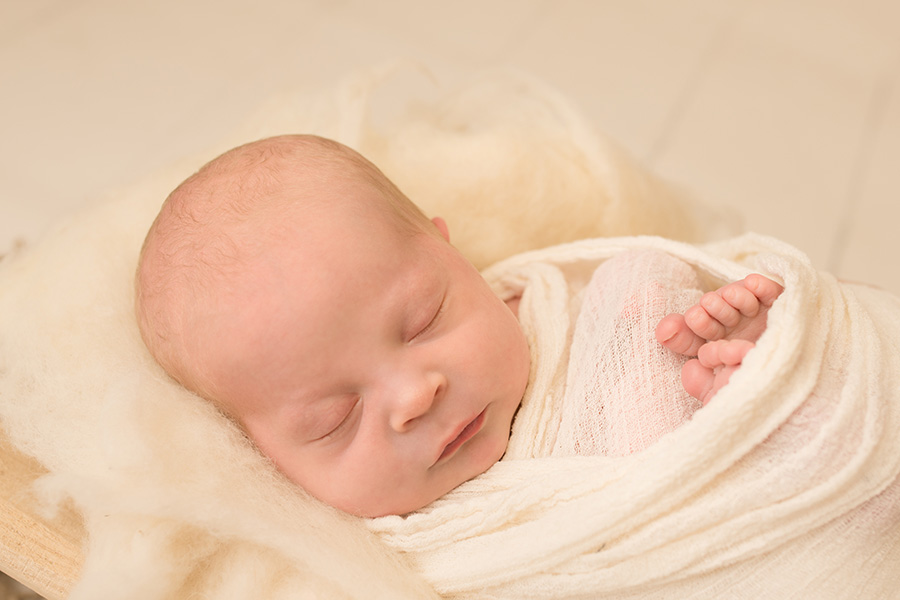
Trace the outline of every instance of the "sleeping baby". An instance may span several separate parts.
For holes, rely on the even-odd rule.
[[[517,317],[521,296],[500,299],[478,272],[451,244],[447,224],[440,218],[429,219],[373,165],[348,147],[319,137],[298,135],[265,139],[227,151],[185,181],[169,196],[145,239],[137,274],[136,312],[143,340],[157,362],[180,384],[211,402],[237,423],[284,475],[324,502],[355,515],[371,517],[415,511],[490,468],[504,455],[534,359]],[[652,285],[661,298],[676,294],[686,302],[671,314],[658,316],[645,337],[656,337],[672,366],[653,376],[675,380],[681,393],[704,405],[723,387],[766,327],[766,313],[783,288],[768,277],[754,275],[704,294],[693,287],[686,296],[682,282],[651,255],[606,261],[583,292],[583,303],[596,309],[606,287],[619,286],[619,316],[628,319],[630,292],[614,279],[612,271],[630,271],[635,260],[661,275]],[[638,393],[624,382],[623,396]]]

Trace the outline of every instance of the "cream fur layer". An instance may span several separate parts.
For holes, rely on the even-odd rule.
[[[390,545],[408,555],[425,578],[444,594],[462,598],[747,598],[886,599],[900,596],[900,315],[899,298],[865,286],[844,284],[814,270],[803,254],[773,239],[750,235],[703,248],[647,237],[583,241],[517,256],[493,267],[485,274],[502,296],[525,291],[519,311],[532,345],[535,367],[525,400],[515,422],[508,455],[498,465],[416,515],[378,519],[370,524]],[[573,310],[570,303],[599,262],[634,248],[663,251],[694,266],[711,284],[740,279],[753,269],[782,279],[786,289],[769,313],[768,328],[731,381],[688,422],[643,451],[623,457],[563,457],[554,452],[569,403],[585,401],[566,392],[573,386],[568,349]]]

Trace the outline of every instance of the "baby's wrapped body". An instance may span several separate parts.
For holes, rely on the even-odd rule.
[[[559,416],[558,433],[552,456],[587,455],[623,456],[646,449],[662,436],[686,422],[701,403],[685,391],[679,375],[687,358],[661,347],[654,335],[655,327],[665,315],[684,312],[700,300],[701,284],[696,273],[687,263],[663,252],[652,250],[621,253],[604,262],[597,268],[584,292],[570,350],[565,396]]]
[[[501,296],[524,292],[519,314],[533,351],[534,370],[503,461],[416,515],[377,519],[370,524],[391,545],[408,554],[438,591],[461,597],[522,598],[896,598],[900,564],[900,304],[896,298],[872,288],[842,284],[815,271],[798,251],[771,239],[748,236],[702,249],[648,237],[586,241],[512,258],[485,273]],[[683,358],[657,345],[652,331],[661,317],[695,304],[702,292],[752,272],[760,271],[784,280],[785,290],[768,314],[768,328],[725,388],[705,407],[684,392],[679,382]]]

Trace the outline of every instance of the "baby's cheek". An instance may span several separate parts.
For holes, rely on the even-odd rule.
[[[488,469],[501,459],[506,450],[508,444],[510,431],[510,425],[505,418],[490,424],[490,429],[483,432],[485,435],[484,439],[479,441],[473,448],[474,452],[474,457],[473,465],[476,472],[471,476],[473,477],[482,473]]]

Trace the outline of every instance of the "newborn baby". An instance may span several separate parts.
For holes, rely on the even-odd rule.
[[[183,386],[210,401],[241,426],[257,446],[288,478],[321,500],[353,515],[370,516],[407,513],[422,507],[484,471],[504,456],[513,419],[529,380],[529,345],[517,321],[518,298],[502,302],[468,261],[451,244],[446,222],[437,217],[430,220],[375,167],[351,149],[324,138],[296,135],[266,139],[235,148],[207,164],[170,194],[145,239],[136,278],[136,312],[143,340],[158,363]],[[693,356],[681,373],[685,389],[705,403],[722,387],[765,328],[765,312],[782,290],[778,284],[762,276],[753,276],[705,295],[691,310],[664,318],[655,331],[660,342],[675,353]]]

